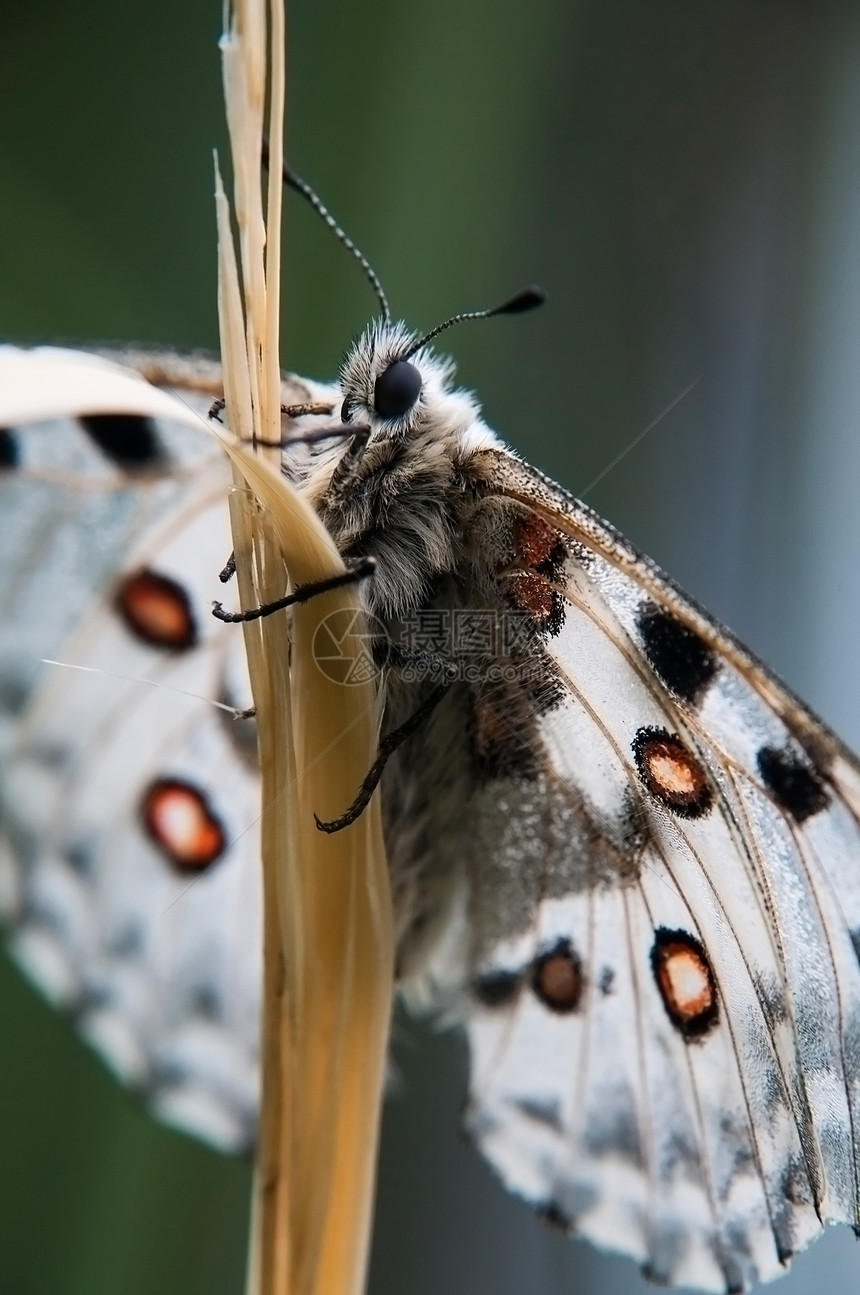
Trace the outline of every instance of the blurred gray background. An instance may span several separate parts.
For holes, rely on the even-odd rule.
[[[537,315],[466,326],[448,338],[462,381],[475,388],[499,433],[566,485],[586,497],[737,631],[850,742],[860,747],[860,533],[860,3],[642,0],[295,0],[290,7],[289,154],[375,263],[397,312],[424,328],[455,310],[494,303],[532,279],[548,287],[550,303]],[[0,63],[0,335],[17,339],[129,340],[214,348],[216,333],[211,147],[224,144],[217,50],[219,0],[82,0],[77,4],[4,5]],[[0,963],[0,1290],[18,1295],[238,1294],[242,1289],[250,1171],[151,1124],[2,959]],[[466,1075],[461,1041],[401,1018],[396,1027],[397,1090],[387,1104],[370,1290],[373,1295],[507,1295],[645,1291],[633,1265],[551,1235],[504,1193],[457,1136]],[[355,267],[303,206],[288,202],[286,366],[325,378],[375,304]],[[780,1291],[855,1292],[860,1284],[860,1247],[844,1229],[801,1256]],[[606,475],[600,475],[694,380],[696,384]]]

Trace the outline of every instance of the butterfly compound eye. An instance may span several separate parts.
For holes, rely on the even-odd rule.
[[[410,411],[417,401],[421,391],[422,379],[419,370],[406,360],[395,360],[376,379],[374,391],[374,409],[381,418],[392,419],[402,417]]]

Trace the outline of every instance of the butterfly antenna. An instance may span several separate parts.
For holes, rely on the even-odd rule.
[[[541,286],[532,284],[523,289],[514,296],[493,308],[476,311],[457,313],[438,325],[420,338],[406,352],[398,356],[398,360],[407,360],[440,333],[453,325],[467,320],[484,319],[503,314],[515,314],[530,310],[544,303],[546,299],[546,292]]]
[[[284,163],[282,170],[283,183],[298,193],[304,198],[356,260],[363,271],[378,300],[384,320],[390,323],[391,313],[387,298],[379,278],[368,260],[335,219],[309,184]],[[264,140],[263,151],[263,161],[266,166],[269,160],[268,141]]]

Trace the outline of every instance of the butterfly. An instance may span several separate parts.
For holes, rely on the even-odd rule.
[[[779,1273],[828,1220],[858,1224],[860,1069],[860,765],[758,661],[610,526],[500,442],[429,342],[383,314],[348,351],[336,384],[286,378],[283,472],[315,506],[353,568],[374,632],[361,651],[386,678],[380,795],[396,910],[399,978],[405,993],[464,1024],[472,1056],[466,1131],[506,1183],[552,1224],[637,1258],[655,1281],[736,1292]],[[256,1119],[260,941],[255,744],[239,629],[209,615],[231,547],[225,501],[229,477],[217,445],[195,422],[109,410],[7,427],[0,438],[0,501],[6,532],[0,660],[3,765],[0,897],[14,957],[159,1117],[230,1150],[250,1144]],[[205,420],[222,393],[217,364],[139,352],[116,357]],[[350,650],[348,626],[331,629],[320,665]],[[358,813],[373,788],[371,773],[342,818]],[[316,437],[322,410],[333,434]]]

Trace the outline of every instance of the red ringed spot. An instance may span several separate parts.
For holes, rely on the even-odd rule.
[[[564,600],[544,575],[529,572],[520,574],[513,574],[508,581],[511,601],[515,608],[525,613],[540,632],[553,636],[558,634],[564,622]]]
[[[146,833],[173,867],[181,873],[193,873],[205,870],[222,854],[226,842],[223,826],[213,811],[206,796],[195,786],[181,779],[163,778],[152,783],[145,793],[140,806],[141,819]]]
[[[580,961],[568,940],[561,940],[552,949],[541,955],[534,961],[532,969],[532,989],[540,1001],[553,1012],[564,1014],[577,1010],[581,998],[583,981]]]
[[[712,791],[705,772],[700,763],[684,745],[678,736],[660,728],[646,727],[638,730],[631,745],[639,777],[648,791],[658,800],[681,817],[698,818],[707,813],[712,803]]]
[[[144,569],[125,579],[116,594],[115,605],[129,630],[142,641],[153,646],[179,651],[191,648],[197,641],[197,629],[188,595],[178,583],[170,578],[148,569]]]
[[[567,555],[566,547],[563,538],[550,524],[536,514],[532,513],[527,515],[518,517],[515,523],[514,536],[517,559],[526,567],[552,579],[557,578]]]
[[[660,928],[656,932],[651,955],[652,967],[656,982],[669,1018],[686,1039],[700,1038],[716,1023],[718,1015],[718,997],[712,970],[703,946],[697,938],[685,931]]]

